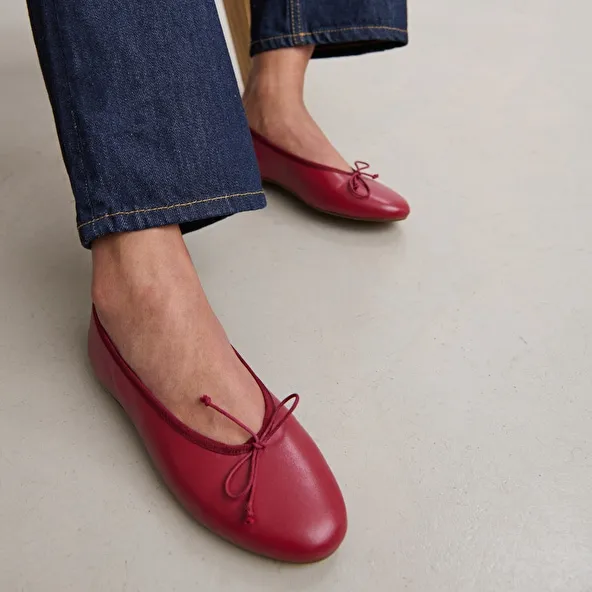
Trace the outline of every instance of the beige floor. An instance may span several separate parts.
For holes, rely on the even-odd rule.
[[[279,194],[270,193],[267,211],[240,216],[187,239],[214,305],[235,342],[279,395],[297,391],[305,397],[298,415],[323,448],[343,487],[352,523],[344,546],[331,560],[309,567],[285,566],[251,556],[224,543],[189,521],[155,477],[129,424],[118,408],[96,385],[85,361],[84,338],[88,313],[89,256],[77,246],[72,203],[28,29],[23,2],[0,1],[0,591],[5,592],[229,591],[386,592],[590,592],[592,588],[592,176],[592,92],[590,72],[590,4],[575,0],[500,0],[491,3],[462,0],[411,2],[412,45],[407,50],[361,59],[316,63],[310,71],[309,106],[349,159],[362,158],[413,201],[413,217],[397,228],[368,227],[316,217]]]

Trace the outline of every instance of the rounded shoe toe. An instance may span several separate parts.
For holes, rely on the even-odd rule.
[[[326,514],[323,520],[309,525],[305,536],[295,542],[293,554],[298,562],[307,563],[311,563],[325,559],[332,555],[339,547],[344,540],[347,530],[347,518],[344,507],[342,511],[334,511]]]
[[[347,532],[347,515],[344,500],[335,478],[321,453],[311,438],[295,419],[291,418],[270,443],[259,462],[256,492],[253,505],[254,518],[251,524],[245,524],[239,532],[242,544],[263,555],[279,560],[297,563],[308,563],[325,559],[338,549]]]
[[[371,192],[368,201],[368,207],[375,211],[377,218],[392,221],[401,221],[406,219],[410,213],[410,207],[405,198],[393,190],[378,182],[371,182]]]

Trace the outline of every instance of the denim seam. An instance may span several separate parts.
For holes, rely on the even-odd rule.
[[[291,22],[291,29],[292,33],[291,33],[290,37],[295,38],[297,35],[294,18],[294,0],[290,0],[290,9],[289,7]]]
[[[53,5],[58,34],[59,45],[62,56],[64,71],[64,77],[66,81],[66,85],[68,90],[69,110],[77,141],[78,149],[78,156],[80,160],[80,167],[83,173],[86,196],[86,200],[90,210],[91,215],[94,219],[94,211],[90,194],[88,175],[84,162],[81,137],[80,138],[79,127],[76,115],[72,107],[73,103],[72,99],[73,95],[67,66],[67,62],[64,50],[64,45],[56,0],[53,0]]]
[[[361,26],[359,27],[354,27],[318,30],[310,32],[302,32],[295,35],[294,34],[269,37],[256,40],[251,43],[252,46],[268,41],[296,37],[294,36],[303,37],[320,34],[338,32],[358,30],[365,30],[369,29],[394,31],[404,33],[408,33],[408,30],[394,27],[384,26]]]
[[[239,197],[245,197],[253,195],[258,195],[264,193],[261,191],[252,191],[254,192],[237,193],[202,199],[180,204],[173,204],[166,206],[162,206],[151,208],[147,208],[130,211],[122,211],[104,215],[84,223],[77,226],[78,229],[105,219],[122,215],[128,215],[153,212],[158,211],[168,210],[176,208],[187,207],[203,203]]]
[[[295,0],[298,16],[298,30],[299,34],[301,33],[303,29],[302,24],[302,16],[301,9],[300,0]]]

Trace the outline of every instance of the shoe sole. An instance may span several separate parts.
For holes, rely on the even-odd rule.
[[[316,211],[326,215],[348,220],[363,222],[378,223],[389,223],[403,221],[408,218],[409,214],[395,218],[362,218],[350,216],[325,210],[312,205],[307,202],[295,193],[275,181],[273,181],[266,179],[262,179],[263,183],[278,188],[308,207]]]

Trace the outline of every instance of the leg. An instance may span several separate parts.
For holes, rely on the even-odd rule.
[[[95,3],[90,0],[28,0],[31,22],[56,121],[65,162],[74,191],[80,237],[85,247],[104,234],[182,223],[186,229],[205,224],[209,220],[265,205],[244,115],[238,99],[238,91],[213,0],[187,0]]]
[[[235,354],[223,329],[208,302],[177,225],[172,225],[135,232],[114,234],[96,240],[92,247],[93,269],[92,297],[102,323],[124,358],[161,402],[185,424],[211,438],[230,444],[243,443],[249,437],[243,430],[198,404],[199,396],[205,393],[211,396],[255,431],[259,430],[265,412],[259,387]]]
[[[282,2],[275,0],[252,0],[252,43],[253,65],[244,96],[244,102],[249,122],[252,128],[276,144],[301,157],[346,171],[350,170],[350,166],[326,138],[305,107],[303,94],[306,68],[310,59],[326,57],[359,54],[402,46],[407,43],[405,0],[361,0],[355,3],[348,0],[333,0],[326,2],[305,2],[301,0]]]
[[[180,224],[202,225],[210,219],[264,205],[255,157],[213,0],[156,0],[105,2],[90,0],[29,0],[32,25],[55,114],[64,157],[76,198],[82,243],[92,247],[93,271],[92,295],[95,304],[89,332],[89,354],[94,372],[130,416],[167,485],[194,518],[237,545],[273,558],[296,562],[318,561],[335,551],[345,535],[347,521],[342,496],[331,472],[312,440],[291,415],[300,399],[295,394],[278,403],[235,353],[207,301],[181,236]]]
[[[126,361],[169,409],[190,426],[226,442],[244,441],[249,435],[194,402],[199,394],[209,393],[258,430],[264,409],[257,384],[237,359],[224,332],[208,304],[181,237],[180,226],[188,230],[235,212],[263,207],[264,200],[250,138],[213,0],[198,2],[190,0],[97,3],[90,0],[28,0],[31,22],[54,113],[64,159],[75,195],[80,238],[84,246],[92,246],[93,266],[92,295],[101,319]]]

